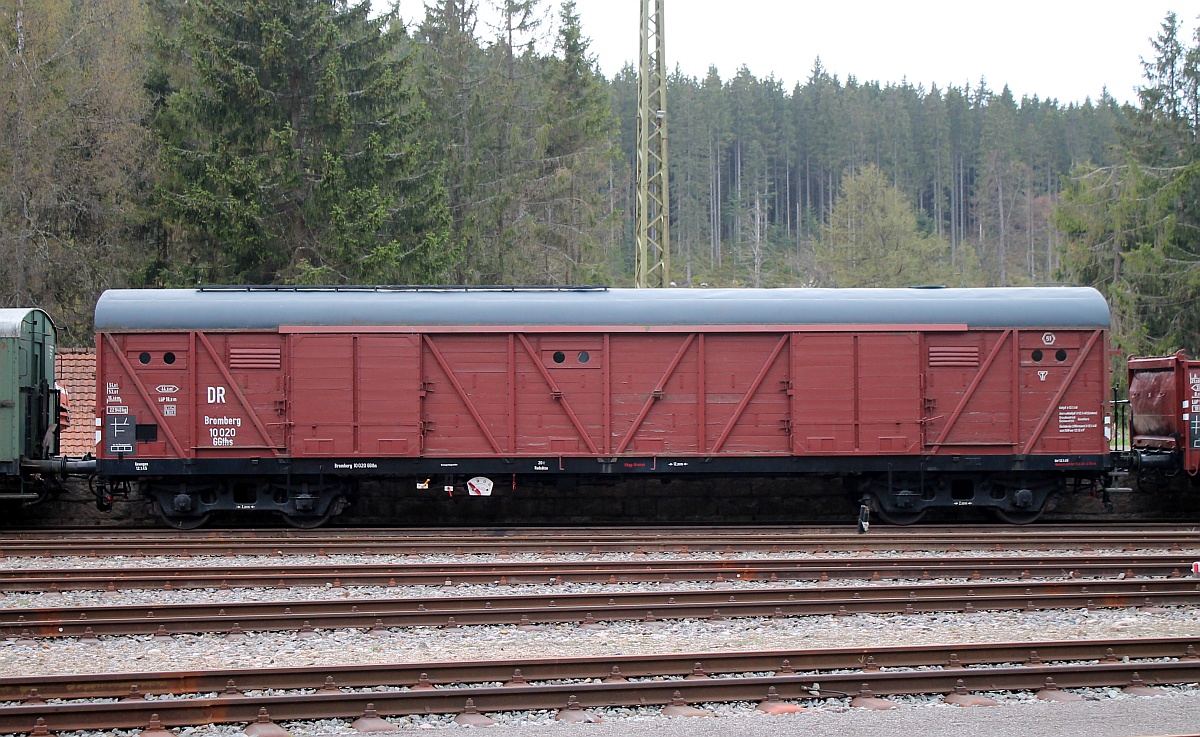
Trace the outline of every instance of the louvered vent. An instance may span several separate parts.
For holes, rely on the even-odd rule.
[[[952,367],[973,368],[979,366],[979,348],[974,346],[930,346],[929,351],[929,366],[934,367]]]
[[[281,365],[281,353],[279,348],[230,348],[229,357],[229,368],[234,369],[279,369]]]

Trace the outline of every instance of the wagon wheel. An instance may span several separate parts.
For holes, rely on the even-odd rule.
[[[1143,468],[1138,470],[1136,478],[1137,485],[1140,490],[1147,493],[1160,494],[1166,492],[1169,488],[1169,480],[1165,471],[1157,468]]]
[[[160,519],[168,525],[176,529],[183,530],[189,530],[199,528],[208,522],[211,516],[211,512],[196,516],[188,516],[184,517],[168,515],[164,510],[160,502],[156,498],[153,503],[154,512]]]
[[[897,510],[891,511],[885,510],[877,497],[876,497],[873,511],[881,520],[888,524],[899,526],[906,526],[915,524],[923,519],[928,510],[927,508],[916,511],[901,511]]]
[[[1035,510],[1006,510],[998,508],[991,508],[990,511],[997,519],[1003,522],[1014,525],[1027,525],[1039,519],[1045,511],[1044,506]]]
[[[341,511],[345,507],[344,498],[340,496],[331,501],[324,514],[311,516],[292,515],[281,513],[282,518],[289,526],[300,529],[312,529],[323,525],[333,516]]]

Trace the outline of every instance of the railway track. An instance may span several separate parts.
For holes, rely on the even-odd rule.
[[[356,689],[382,686],[411,687],[512,681],[516,666],[526,681],[612,679],[614,667],[623,678],[682,677],[696,674],[698,668],[709,676],[733,673],[839,670],[877,671],[882,668],[942,667],[955,668],[1009,663],[1033,665],[1075,660],[1113,663],[1121,660],[1174,659],[1190,662],[1200,660],[1200,637],[1127,640],[1039,641],[906,647],[846,648],[742,652],[529,659],[516,664],[512,660],[282,668],[226,669],[220,670],[0,678],[0,701],[18,702],[26,699],[33,688],[41,699],[124,698],[135,688],[144,695],[224,693],[232,680],[237,691],[322,689],[330,677],[340,689]]]
[[[854,558],[730,558],[708,559],[572,560],[407,563],[386,564],[197,566],[168,567],[9,569],[0,581],[0,591],[21,592],[103,591],[146,590],[375,586],[449,586],[463,584],[661,583],[691,581],[799,581],[958,578],[964,579],[1069,577],[1080,578],[1134,577],[1182,577],[1191,573],[1191,561],[1179,554],[1093,555],[937,557],[914,556]]]
[[[912,530],[860,536],[851,531],[729,528],[557,530],[271,531],[129,534],[0,535],[0,592],[42,592],[44,603],[60,595],[65,605],[0,609],[0,632],[21,662],[48,647],[66,647],[86,659],[91,638],[156,635],[143,646],[171,651],[172,635],[216,632],[218,647],[247,648],[246,632],[295,632],[298,640],[332,633],[384,643],[393,628],[419,627],[438,638],[440,629],[479,624],[526,630],[561,623],[580,640],[614,622],[640,622],[646,634],[694,626],[720,633],[713,621],[746,617],[787,629],[806,615],[955,613],[968,617],[975,611],[1176,607],[1200,605],[1200,580],[1189,575],[1200,550],[1200,532],[1174,526],[1143,529]],[[427,663],[0,678],[0,733],[30,732],[40,718],[48,730],[108,729],[355,717],[370,715],[447,714],[472,723],[484,712],[561,709],[567,718],[589,708],[758,701],[938,693],[968,700],[977,692],[1062,688],[1200,682],[1200,638],[1157,639],[735,653]],[[207,598],[224,590],[269,590],[274,602],[164,603],[155,592],[172,591],[169,601],[188,601],[190,589]],[[121,592],[145,604],[67,606],[70,592]],[[419,598],[353,591],[353,587],[417,587],[438,588]],[[660,620],[693,620],[658,631]],[[604,585],[603,589],[582,594],[579,585]],[[73,557],[44,568],[43,559]],[[326,589],[318,601],[307,590]]]
[[[1197,639],[1014,643],[979,645],[690,654],[661,656],[413,664],[370,668],[302,668],[210,671],[170,674],[118,674],[96,677],[0,678],[0,698],[22,702],[0,708],[0,732],[29,732],[39,723],[52,730],[137,728],[156,722],[164,726],[251,722],[257,719],[292,720],[357,717],[375,712],[388,715],[556,709],[567,711],[608,706],[750,701],[768,702],[846,697],[869,699],[901,694],[945,694],[948,701],[974,699],[979,691],[1041,690],[1045,698],[1058,698],[1064,688],[1123,687],[1144,693],[1150,684],[1179,684],[1200,681],[1200,656],[1195,655]],[[46,698],[71,700],[45,703]]]
[[[324,529],[320,530],[265,529],[209,531],[123,530],[0,533],[0,557],[144,557],[152,555],[188,556],[369,555],[422,555],[429,554],[486,555],[599,553],[776,552],[823,553],[883,550],[965,551],[1023,548],[1033,550],[1163,550],[1200,549],[1200,526],[1155,524],[1123,528],[1058,526],[1007,528],[992,525],[906,528],[873,528],[869,535],[860,535],[852,528],[807,528],[791,526],[742,528],[719,527],[539,528],[407,529],[385,528]]]
[[[237,635],[245,631],[308,631],[315,628],[385,630],[392,627],[453,627],[467,625],[504,625],[531,626],[547,623],[579,623],[598,627],[597,621],[639,621],[891,613],[968,612],[986,610],[1080,609],[1200,605],[1200,583],[1188,579],[1164,580],[1127,579],[1101,582],[1051,582],[973,583],[894,586],[862,585],[850,587],[790,589],[763,588],[732,591],[634,591],[593,594],[564,594],[297,601],[61,608],[13,608],[0,611],[0,631],[25,643],[37,638],[224,632]]]

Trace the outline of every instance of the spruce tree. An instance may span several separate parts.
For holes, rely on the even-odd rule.
[[[529,280],[535,283],[593,283],[604,280],[599,223],[605,214],[603,188],[607,183],[617,125],[610,112],[609,99],[588,47],[573,0],[566,0],[560,7],[556,55],[550,66],[546,106],[544,110],[545,146],[542,158],[541,185],[532,205],[537,213],[541,252],[527,265]]]
[[[1200,31],[1190,48],[1180,37],[1175,14],[1168,14],[1154,43],[1155,57],[1144,63],[1146,84],[1140,91],[1140,104],[1119,128],[1118,162],[1108,166],[1081,166],[1075,170],[1057,214],[1057,225],[1068,237],[1063,267],[1065,278],[1097,286],[1113,302],[1116,342],[1128,351],[1144,354],[1170,352],[1182,347],[1195,354],[1200,348],[1200,224]]]
[[[249,282],[416,283],[442,280],[454,258],[448,237],[448,215],[438,169],[420,135],[426,114],[411,85],[408,61],[401,55],[405,35],[394,11],[371,19],[367,0],[351,5],[343,0],[195,0],[182,9],[182,26],[177,45],[182,69],[154,122],[161,144],[163,178],[158,209],[171,234],[172,246],[151,268],[153,281],[166,284],[205,281]]]

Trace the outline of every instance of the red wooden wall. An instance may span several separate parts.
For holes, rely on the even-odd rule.
[[[1103,453],[1108,378],[1107,343],[1103,331],[980,330],[946,331],[845,329],[786,332],[759,329],[682,332],[399,332],[386,329],[292,328],[274,332],[104,334],[99,337],[98,415],[106,415],[108,384],[138,424],[159,424],[157,440],[139,444],[139,457],[254,457],[275,454],[331,457],[696,456]]]

